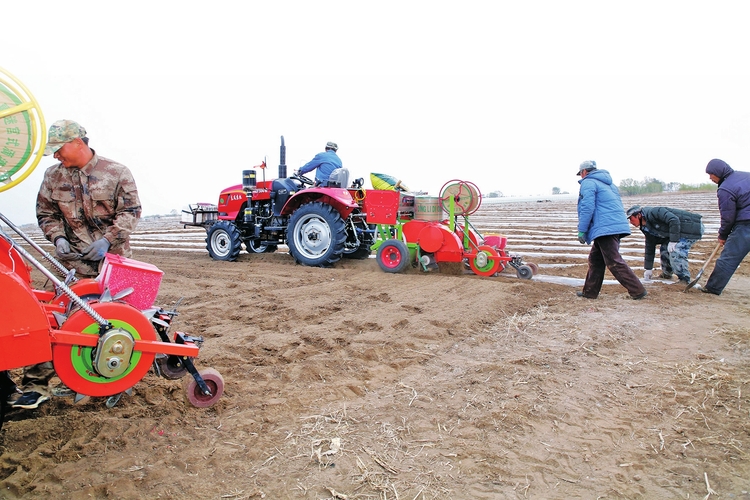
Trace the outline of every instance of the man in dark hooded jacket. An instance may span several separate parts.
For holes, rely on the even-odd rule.
[[[706,284],[701,291],[719,296],[742,261],[750,251],[750,172],[734,171],[725,161],[718,159],[711,159],[706,168],[706,172],[712,181],[718,185],[717,193],[721,222],[718,234],[718,241],[724,248]]]
[[[631,224],[641,230],[645,237],[644,258],[644,279],[651,279],[653,272],[653,267],[656,246],[660,244],[661,278],[670,279],[673,273],[677,275],[678,279],[686,285],[691,281],[688,262],[688,253],[695,242],[701,239],[704,231],[701,215],[687,211],[663,206],[652,207],[635,205],[628,209],[626,214]]]

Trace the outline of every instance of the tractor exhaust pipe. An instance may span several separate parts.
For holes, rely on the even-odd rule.
[[[278,176],[280,180],[287,177],[287,166],[285,162],[286,160],[286,149],[283,136],[281,136],[280,157],[279,172]]]

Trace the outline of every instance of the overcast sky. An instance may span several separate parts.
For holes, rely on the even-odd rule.
[[[19,79],[38,99],[47,124],[66,117],[83,124],[97,153],[127,165],[136,178],[145,215],[162,214],[195,202],[215,202],[221,189],[241,182],[241,171],[268,159],[268,179],[278,174],[280,136],[285,136],[289,174],[323,149],[326,141],[335,141],[351,177],[366,177],[372,172],[391,174],[413,189],[436,195],[444,184],[454,178],[474,182],[484,194],[497,190],[508,196],[550,194],[554,186],[576,194],[578,163],[592,158],[616,180],[652,178],[694,184],[709,182],[703,168],[711,158],[722,158],[737,170],[750,170],[750,73],[746,2],[648,1],[378,1],[226,1],[75,2],[24,0],[3,14],[0,65]],[[45,157],[29,179],[0,195],[0,210],[18,224],[34,222],[35,197],[45,169],[54,161]]]

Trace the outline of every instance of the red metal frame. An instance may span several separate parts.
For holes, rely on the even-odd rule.
[[[7,256],[0,261],[0,370],[10,370],[49,361],[53,362],[58,376],[65,385],[78,393],[93,396],[107,396],[117,394],[135,385],[150,368],[156,353],[197,358],[199,347],[194,344],[180,344],[160,341],[151,321],[138,310],[129,305],[116,302],[90,302],[91,309],[110,321],[114,321],[136,338],[133,351],[139,360],[125,375],[114,380],[104,378],[94,381],[90,374],[84,377],[80,368],[74,367],[72,359],[80,355],[81,349],[96,347],[99,337],[99,324],[81,310],[73,313],[62,325],[58,325],[54,312],[65,313],[71,301],[67,295],[56,296],[53,292],[36,290],[31,287],[27,266],[19,254],[1,238],[5,248],[3,255]],[[100,296],[99,282],[87,279],[76,282],[69,288],[78,296]]]
[[[458,189],[456,196],[448,196],[439,202],[449,213],[449,218],[439,221],[420,220],[402,216],[406,206],[402,206],[404,194],[397,191],[381,190],[367,190],[362,193],[360,202],[368,224],[376,224],[381,228],[378,232],[381,238],[392,238],[403,239],[417,259],[423,254],[429,254],[436,264],[442,262],[460,262],[467,258],[471,268],[476,274],[489,276],[503,270],[514,259],[504,251],[506,238],[496,236],[484,238],[469,227],[468,215],[478,209],[481,202],[481,195],[474,184],[463,181],[454,180],[449,182],[457,183]],[[466,198],[470,203],[466,206],[459,206],[454,198]],[[459,218],[453,209],[458,207],[464,220],[464,225],[457,223]],[[441,191],[445,190],[446,184]]]

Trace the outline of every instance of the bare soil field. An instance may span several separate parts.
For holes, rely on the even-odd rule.
[[[69,499],[107,498],[296,499],[657,499],[750,498],[750,262],[744,261],[721,297],[664,281],[647,282],[648,298],[633,302],[619,283],[607,281],[598,300],[576,298],[587,268],[588,247],[576,242],[576,201],[552,198],[537,202],[485,203],[471,220],[481,232],[506,234],[509,252],[540,266],[534,280],[519,280],[511,269],[492,277],[479,277],[456,265],[427,273],[413,268],[402,274],[382,273],[375,260],[343,260],[330,269],[299,267],[283,249],[273,254],[241,254],[237,262],[212,261],[205,249],[205,232],[167,219],[143,220],[134,239],[134,258],[154,264],[165,272],[156,304],[169,309],[180,301],[173,329],[206,338],[196,365],[218,369],[225,381],[225,393],[215,406],[199,410],[185,401],[182,383],[149,374],[111,410],[98,398],[54,397],[34,410],[11,410],[0,434],[0,498]],[[626,208],[636,203],[687,208],[704,214],[707,235],[691,251],[691,269],[694,275],[714,248],[718,221],[715,193],[694,193],[623,199]],[[622,242],[623,253],[637,273],[642,275],[643,237],[637,230]]]

